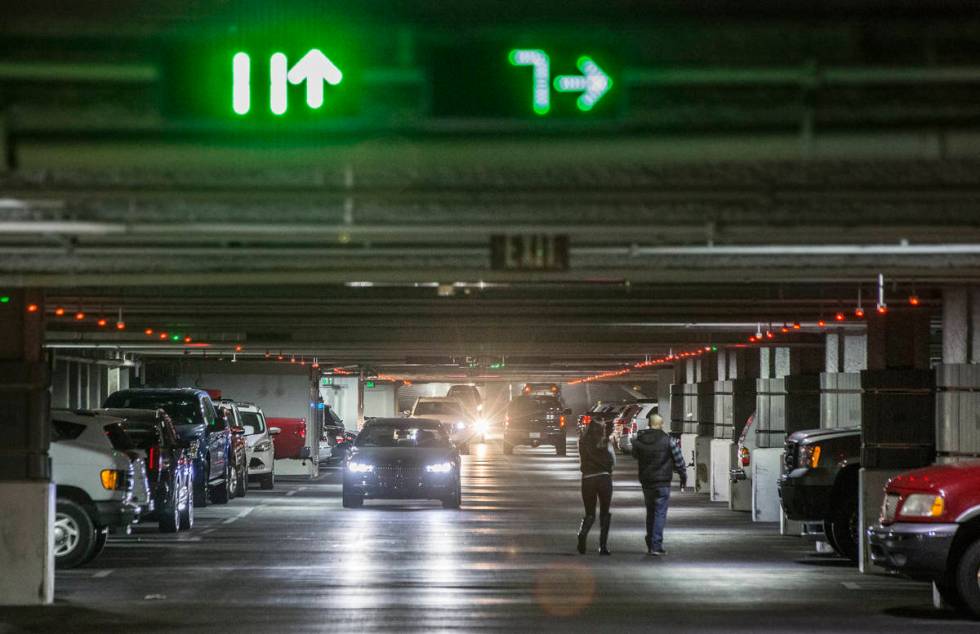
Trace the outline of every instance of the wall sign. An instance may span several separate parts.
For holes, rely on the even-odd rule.
[[[491,237],[491,265],[494,270],[528,271],[541,270],[567,270],[569,265],[569,239],[567,235],[498,235]]]

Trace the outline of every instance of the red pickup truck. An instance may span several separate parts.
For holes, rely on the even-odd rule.
[[[266,422],[269,427],[276,427],[280,429],[280,434],[276,436],[274,447],[275,451],[274,455],[275,459],[296,459],[303,458],[305,453],[303,450],[306,446],[307,424],[305,419],[301,418],[267,417]]]
[[[869,529],[870,550],[873,563],[913,578],[932,581],[946,604],[980,617],[980,484],[980,460],[955,464],[937,465],[901,474],[887,482],[879,526]]]

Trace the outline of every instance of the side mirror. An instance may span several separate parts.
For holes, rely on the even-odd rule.
[[[270,427],[268,431],[270,435],[277,435],[281,433],[281,428],[277,427]]]
[[[232,427],[231,430],[232,433],[238,435],[243,435],[246,433],[245,432],[244,428],[240,427]]]
[[[312,455],[312,449],[309,447],[302,447],[299,454],[299,458],[304,460],[311,459]]]

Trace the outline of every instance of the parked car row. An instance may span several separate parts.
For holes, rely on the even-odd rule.
[[[206,391],[195,389],[129,389],[112,393],[105,401],[103,410],[79,411],[56,410],[52,412],[50,453],[57,500],[54,527],[55,560],[58,567],[74,567],[91,561],[104,549],[109,532],[128,533],[135,523],[156,522],[162,532],[175,532],[193,528],[195,507],[226,503],[232,498],[246,495],[250,479],[259,482],[264,489],[274,485],[274,437],[280,429],[268,426],[261,409],[251,403],[238,403],[229,399],[212,400]]]

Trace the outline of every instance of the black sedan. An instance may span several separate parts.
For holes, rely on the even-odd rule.
[[[193,460],[188,448],[188,443],[180,440],[176,429],[169,416],[163,410],[117,409],[105,409],[106,414],[122,419],[121,424],[134,449],[143,453],[146,460],[148,481],[155,514],[161,531],[170,532],[191,528],[194,520],[193,479]]]
[[[350,508],[362,506],[364,499],[441,499],[444,508],[459,508],[461,503],[460,455],[440,422],[428,419],[380,418],[367,421],[356,440],[344,471],[343,492],[343,507]]]

